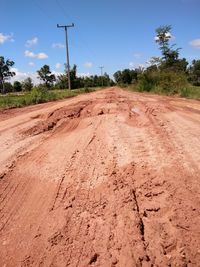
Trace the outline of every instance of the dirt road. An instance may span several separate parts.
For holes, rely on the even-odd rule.
[[[58,102],[0,112],[0,266],[47,266],[56,267],[69,266],[73,267],[100,266],[106,267],[161,266],[200,266],[200,102],[197,101],[127,92],[116,87]]]

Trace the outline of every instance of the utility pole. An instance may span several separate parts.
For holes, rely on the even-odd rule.
[[[104,66],[100,66],[99,68],[101,69],[101,76],[102,86],[103,88],[103,70]]]
[[[69,90],[71,90],[71,86],[70,73],[70,68],[69,59],[69,55],[68,40],[68,34],[67,29],[70,27],[74,27],[74,23],[70,24],[72,25],[61,25],[57,24],[57,28],[63,28],[65,29],[66,45],[66,55],[67,59],[66,57],[67,61],[66,60],[67,64],[67,70],[68,82],[68,86]]]

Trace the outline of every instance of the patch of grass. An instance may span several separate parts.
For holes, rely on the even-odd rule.
[[[200,86],[191,86],[189,87],[183,88],[180,93],[180,96],[183,97],[189,98],[198,99],[200,100]]]
[[[200,101],[200,86],[195,86],[189,85],[185,87],[184,87],[177,92],[174,89],[174,91],[169,93],[168,91],[162,90],[163,89],[157,86],[153,90],[149,91],[148,92],[148,93],[150,93],[162,95],[176,95],[182,97],[195,99],[199,99]],[[136,85],[131,85],[123,89],[129,89],[127,90],[138,92],[142,92],[141,91],[139,87]],[[148,91],[142,91],[143,92],[147,92]]]
[[[88,93],[97,90],[97,88],[87,88],[72,90],[71,91],[67,90],[48,90],[44,88],[33,88],[31,92],[27,92],[23,94],[16,93],[16,94],[12,93],[4,95],[0,95],[0,107],[3,108],[10,108],[21,107],[31,105],[53,101],[67,98],[76,96],[83,93]]]

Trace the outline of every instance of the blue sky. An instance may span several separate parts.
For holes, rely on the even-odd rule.
[[[181,52],[181,56],[186,58],[190,61],[195,58],[200,60],[200,0],[122,0],[23,0],[0,0],[1,17],[0,40],[0,54],[15,61],[15,66],[17,75],[16,79],[22,79],[28,76],[35,77],[35,72],[45,64],[50,65],[51,70],[57,72],[62,72],[66,58],[64,30],[56,27],[57,23],[62,24],[68,24],[75,23],[75,27],[69,29],[70,65],[77,64],[79,74],[100,74],[100,70],[99,66],[104,66],[104,71],[111,75],[116,71],[120,69],[137,67],[139,65],[143,65],[153,56],[159,56],[160,52],[157,45],[154,41],[155,33],[155,29],[161,25],[172,24],[173,43],[182,48]]]

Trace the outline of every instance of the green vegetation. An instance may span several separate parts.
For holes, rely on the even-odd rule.
[[[7,58],[6,62],[3,56],[0,56],[0,88],[2,93],[5,93],[5,88],[4,86],[5,80],[9,78],[14,76],[15,74],[15,72],[13,72],[9,69],[14,65],[14,62],[8,59]]]
[[[171,26],[167,25],[156,29],[156,34],[155,41],[159,46],[161,53],[161,57],[152,57],[148,63],[148,67],[144,68],[140,67],[132,70],[129,69],[119,70],[113,74],[116,83],[121,86],[133,90],[157,93],[157,94],[174,95],[200,99],[200,60],[193,60],[190,65],[185,58],[180,58],[180,48],[176,48],[176,45],[170,43],[172,37],[171,30]],[[56,77],[51,71],[49,65],[44,65],[41,69],[37,71],[38,77],[43,83],[35,87],[30,77],[27,77],[23,82],[16,81],[12,84],[7,80],[15,75],[11,68],[15,63],[9,59],[5,60],[3,56],[0,56],[0,89],[2,96],[0,93],[0,107],[18,107],[50,101],[74,96],[83,92],[91,92],[92,88],[112,86],[115,84],[106,72],[101,76],[95,75],[87,77],[81,77],[77,75],[77,67],[75,64],[70,71],[70,78],[72,91],[67,91],[68,82],[67,73],[61,74]]]
[[[44,65],[41,69],[37,71],[39,79],[44,83],[34,87],[31,77],[26,78],[23,82],[16,81],[12,84],[6,81],[8,77],[12,77],[16,74],[14,72],[10,72],[10,68],[15,62],[5,61],[2,56],[2,66],[6,65],[6,67],[1,68],[0,64],[0,74],[1,80],[0,89],[2,89],[2,94],[0,94],[0,108],[6,108],[21,107],[29,105],[42,103],[66,98],[75,96],[82,93],[87,93],[91,92],[100,87],[103,87],[113,85],[114,83],[106,73],[102,76],[77,77],[77,69],[75,64],[70,72],[71,83],[73,90],[65,90],[68,84],[67,77],[66,73],[58,76],[56,80],[55,75],[51,73],[49,65]]]
[[[78,77],[77,74],[77,67],[75,64],[70,71],[70,73],[71,87],[74,89],[82,88],[95,87],[108,86],[112,86],[114,83],[107,73],[103,73],[105,74],[102,76],[93,75],[88,77],[89,76],[83,77]],[[68,87],[68,81],[66,73],[58,76],[55,84],[54,87],[58,89],[62,89],[66,88],[66,84]]]
[[[181,97],[195,99],[200,99],[200,90],[199,86],[195,86],[189,85],[188,87],[184,87],[181,89],[180,89],[178,94],[167,93],[167,92],[162,90],[162,88],[156,87],[158,88],[154,88],[154,90],[151,90],[149,91],[138,88],[138,86],[136,85],[130,85],[121,87],[123,88],[130,91],[138,92],[147,92],[155,94],[166,95],[175,95]]]
[[[50,91],[43,87],[36,87],[31,90],[31,92],[19,93],[11,93],[4,95],[0,95],[0,108],[7,108],[22,107],[24,106],[36,104],[43,103],[50,101],[54,101],[56,100],[63,99],[76,96],[79,94],[84,93],[88,93],[96,90],[93,88],[87,88],[68,91],[70,90],[50,90]]]
[[[48,65],[44,65],[41,69],[37,71],[38,74],[40,79],[45,83],[46,88],[50,88],[54,85],[53,84],[56,80],[56,79],[55,75],[51,73],[50,68]]]
[[[171,30],[171,26],[163,26],[156,29],[156,34],[155,41],[159,46],[161,53],[161,57],[152,57],[147,68],[139,68],[132,70],[126,69],[121,71],[117,71],[114,76],[116,83],[124,87],[142,92],[144,91],[149,92],[168,95],[176,95],[184,97],[200,98],[200,77],[200,60],[193,60],[191,65],[188,67],[189,63],[187,62],[185,58],[180,58],[180,48],[175,48],[175,44],[171,45],[169,42],[172,37]]]

